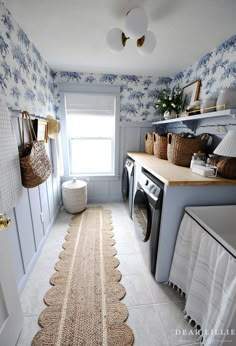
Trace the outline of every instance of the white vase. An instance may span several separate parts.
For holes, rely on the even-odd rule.
[[[225,105],[226,110],[227,109],[235,109],[236,107],[236,88],[225,88],[221,90],[218,98],[216,104],[216,109],[219,110],[223,110],[224,108],[219,106]]]
[[[164,118],[165,120],[170,119],[178,117],[177,116],[176,112],[173,110],[171,111],[166,111],[164,114]]]

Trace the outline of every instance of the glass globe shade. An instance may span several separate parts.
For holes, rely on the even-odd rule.
[[[156,46],[156,39],[154,33],[150,31],[148,31],[145,36],[145,38],[143,44],[140,46],[138,46],[138,52],[142,55],[146,55],[151,54],[154,50]]]
[[[126,30],[126,34],[131,38],[137,39],[141,37],[146,33],[148,26],[148,20],[147,16],[142,8],[136,8],[128,12],[125,19]]]
[[[122,40],[122,30],[118,28],[114,28],[110,30],[107,35],[107,43],[111,51],[116,52],[122,51],[122,50],[124,47]]]

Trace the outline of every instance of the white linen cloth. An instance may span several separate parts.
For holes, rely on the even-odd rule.
[[[0,213],[6,213],[15,206],[22,193],[22,188],[20,168],[19,157],[17,142],[14,130],[11,122],[11,118],[10,113],[7,107],[0,102],[0,151],[1,155],[0,174]]]
[[[226,250],[210,235],[186,213],[181,223],[177,239],[172,265],[170,273],[169,282],[175,285],[183,291],[186,295],[186,304],[185,308],[186,316],[201,327],[204,345],[212,345],[217,346],[222,345],[223,339],[222,333],[225,333],[230,326],[231,321],[236,311],[236,259]]]

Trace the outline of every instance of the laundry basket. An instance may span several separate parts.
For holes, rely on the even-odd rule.
[[[70,213],[77,213],[83,211],[87,206],[87,183],[86,181],[78,180],[76,178],[72,178],[74,179],[63,183],[62,186],[62,197],[65,210]]]
[[[157,158],[167,160],[167,138],[166,134],[164,137],[162,134],[162,136],[157,133],[154,132],[153,135],[154,143],[153,147],[154,151],[154,154]]]

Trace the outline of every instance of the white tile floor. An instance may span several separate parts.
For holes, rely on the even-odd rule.
[[[190,335],[176,335],[176,328],[179,331],[185,330],[184,334],[191,334],[189,325],[183,318],[183,312],[184,301],[176,292],[166,285],[156,283],[149,272],[144,263],[134,231],[133,221],[129,218],[127,208],[121,203],[103,204],[112,211],[117,253],[120,263],[118,268],[122,274],[122,283],[126,289],[126,295],[122,302],[125,303],[129,311],[129,317],[127,323],[132,329],[135,335],[135,346],[163,346],[198,345],[196,338]],[[43,302],[43,297],[50,286],[48,282],[50,277],[54,271],[54,266],[58,258],[71,215],[62,210],[59,215],[51,231],[40,256],[25,288],[22,294],[21,299],[24,316],[24,327],[18,341],[17,346],[30,346],[32,339],[36,332],[40,329],[37,323],[38,316],[45,306]]]

